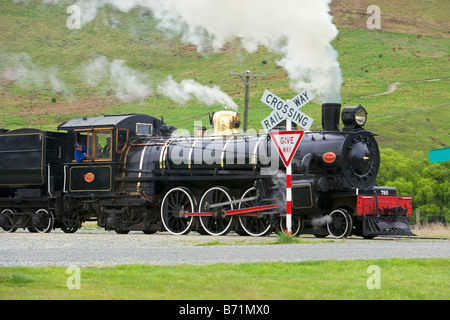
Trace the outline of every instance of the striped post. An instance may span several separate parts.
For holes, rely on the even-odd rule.
[[[292,189],[291,170],[291,164],[287,167],[286,176],[286,232],[290,235],[292,235],[292,205],[291,207],[292,199],[292,194],[291,187]]]
[[[286,230],[287,234],[292,235],[292,205],[291,207],[292,199],[292,177],[291,179],[292,171],[292,162],[290,162],[286,169]],[[292,128],[292,124],[290,120],[286,118],[286,130],[291,132]]]

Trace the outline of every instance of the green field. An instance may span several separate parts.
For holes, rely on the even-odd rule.
[[[32,81],[22,83],[2,80],[0,94],[0,126],[12,129],[28,126],[53,130],[62,122],[75,117],[123,113],[147,113],[158,117],[163,115],[166,122],[193,132],[193,121],[202,120],[205,125],[209,122],[206,113],[223,109],[220,105],[208,106],[193,99],[181,106],[157,92],[156,87],[170,75],[177,81],[191,78],[206,86],[218,86],[238,104],[242,113],[244,100],[242,80],[230,76],[230,71],[241,72],[249,70],[256,74],[266,73],[266,79],[256,79],[251,85],[250,102],[250,127],[256,130],[261,128],[260,121],[271,112],[259,99],[267,88],[286,100],[298,94],[290,89],[287,73],[275,63],[281,56],[262,47],[255,53],[249,54],[235,41],[230,42],[219,52],[207,51],[199,54],[195,46],[182,43],[178,37],[167,35],[156,28],[156,22],[151,16],[136,9],[126,14],[115,11],[109,7],[101,9],[96,19],[79,30],[70,30],[65,26],[68,15],[64,12],[71,1],[61,1],[56,5],[46,5],[38,1],[15,3],[9,0],[0,3],[0,56],[0,69],[4,70],[14,61],[20,60],[37,74],[42,74],[40,82]],[[449,12],[450,6],[444,2],[435,0],[423,5],[421,1],[408,1],[409,11],[404,9],[403,1],[380,1],[385,17],[381,30],[369,30],[364,27],[367,16],[359,14],[364,4],[334,0],[332,7],[339,34],[332,44],[339,54],[339,62],[343,73],[344,83],[341,93],[344,105],[364,105],[370,114],[367,129],[380,134],[381,148],[389,147],[401,152],[409,151],[411,143],[425,155],[430,150],[450,145],[450,135],[448,130],[450,98],[449,37],[449,27],[442,12]],[[86,84],[82,71],[87,62],[104,55],[110,63],[115,59],[122,59],[128,68],[140,72],[154,91],[147,99],[125,102],[117,99],[115,89],[105,80],[95,85]],[[312,103],[305,107],[305,112],[316,120],[312,129],[320,130],[320,104]],[[393,93],[379,96],[371,96],[387,91],[388,85],[397,82],[401,83]],[[47,75],[54,74],[62,85],[57,91]],[[420,21],[424,32],[417,34],[417,25]],[[397,25],[390,17],[399,13]],[[115,21],[120,21],[113,29],[110,25]],[[419,82],[432,79],[442,79],[429,82]],[[412,16],[420,11],[419,18]]]
[[[176,300],[241,300],[336,299],[357,299],[380,300],[390,299],[413,300],[446,300],[450,299],[449,278],[450,259],[385,259],[387,260],[329,261],[322,261],[295,263],[282,263],[278,262],[246,264],[224,264],[204,266],[121,266],[98,268],[80,268],[79,281],[73,278],[74,272],[60,267],[36,268],[0,268],[0,299],[153,299]],[[374,265],[379,267],[379,281],[374,278],[376,273],[367,268]],[[67,283],[74,289],[69,290]],[[379,290],[374,286],[379,283]],[[80,289],[75,289],[78,283]]]

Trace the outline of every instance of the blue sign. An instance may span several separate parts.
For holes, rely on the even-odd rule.
[[[431,150],[429,154],[429,159],[431,162],[432,163],[436,163],[441,162],[450,161],[450,148],[445,148],[443,149]]]

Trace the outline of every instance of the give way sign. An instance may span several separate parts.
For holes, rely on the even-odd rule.
[[[274,131],[270,132],[270,134],[279,154],[283,161],[286,167],[288,167],[304,135],[304,130],[292,130],[290,131]]]

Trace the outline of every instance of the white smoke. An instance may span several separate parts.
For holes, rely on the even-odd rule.
[[[40,89],[44,89],[50,87],[56,94],[69,94],[69,91],[66,86],[64,81],[60,79],[58,69],[53,67],[49,68],[41,67],[34,63],[29,55],[25,53],[8,53],[0,48],[0,80],[5,81],[11,81],[16,83],[23,88],[31,86],[34,86]]]
[[[144,99],[151,95],[153,91],[149,83],[150,81],[146,75],[135,70],[125,65],[125,61],[118,59],[110,61],[104,56],[99,56],[89,61],[83,68],[82,67],[84,79],[89,85],[100,87],[114,91],[117,97],[124,102],[129,102],[138,99]],[[165,96],[180,104],[184,104],[188,101],[194,98],[208,105],[219,104],[237,110],[237,106],[229,96],[220,90],[219,86],[210,87],[204,86],[193,80],[184,80],[178,83],[170,75],[166,80],[158,86],[158,91]]]
[[[92,86],[101,86],[113,90],[118,98],[123,101],[127,102],[139,99],[144,99],[151,95],[153,91],[148,84],[148,80],[145,74],[139,72],[125,65],[125,61],[118,59],[114,60],[111,62],[104,56],[100,56],[93,59],[83,67],[83,74],[87,83]]]
[[[266,46],[269,50],[283,54],[282,58],[276,63],[285,69],[291,81],[291,87],[297,91],[310,89],[320,101],[340,102],[340,89],[343,82],[342,74],[337,59],[338,55],[331,45],[331,41],[337,36],[338,31],[332,22],[329,5],[332,0],[127,0],[79,0],[74,3],[81,7],[81,21],[83,25],[95,19],[100,8],[109,5],[123,13],[135,8],[149,8],[158,22],[158,28],[171,33],[179,34],[184,42],[196,45],[200,51],[210,47],[215,50],[222,48],[227,41],[238,38],[247,52],[255,52],[259,46]],[[54,3],[58,0],[45,0],[49,3]]]
[[[158,90],[160,93],[181,105],[194,98],[208,105],[219,104],[228,107],[237,111],[237,105],[229,96],[220,90],[220,87],[216,86],[212,87],[204,86],[194,80],[183,80],[179,83],[174,80],[170,75],[167,80],[158,86]]]
[[[324,226],[332,221],[332,218],[328,215],[323,216],[318,218],[313,218],[312,222],[313,228],[315,228],[316,229],[321,227]]]
[[[335,102],[340,101],[340,90],[343,80],[337,57],[337,53],[330,44],[339,32],[332,22],[332,18],[329,14],[329,0],[214,0],[164,0],[165,6],[154,6],[155,1],[140,1],[141,5],[149,4],[155,16],[160,22],[158,27],[175,33],[182,33],[182,41],[196,45],[200,51],[209,45],[215,50],[222,48],[230,39],[239,38],[244,48],[250,53],[254,52],[262,45],[275,52],[280,52],[283,56],[277,63],[285,69],[291,81],[291,87],[297,91],[309,89],[324,101]]]

